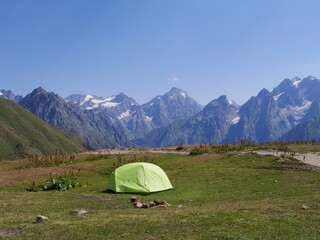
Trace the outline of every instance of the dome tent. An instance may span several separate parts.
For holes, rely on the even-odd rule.
[[[115,192],[120,193],[146,193],[157,192],[172,189],[172,186],[165,172],[158,166],[154,164],[142,162],[137,162],[123,165],[114,170],[110,176],[107,188]]]

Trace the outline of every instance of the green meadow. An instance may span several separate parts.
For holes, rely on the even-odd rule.
[[[292,159],[279,160],[270,155],[265,156],[235,151],[209,152],[193,156],[170,153],[145,153],[126,155],[79,155],[73,163],[61,166],[24,168],[20,161],[12,161],[0,162],[0,231],[16,230],[20,233],[4,237],[10,239],[274,239],[320,239],[320,172],[316,169]],[[106,191],[108,179],[115,166],[129,161],[145,161],[157,164],[166,172],[174,188],[168,191],[148,195],[130,194],[114,194]],[[44,184],[48,178],[75,172],[81,187],[65,191],[43,191],[31,192],[25,190],[31,186]],[[129,200],[133,196],[140,197],[142,202],[157,200],[164,200],[172,205],[166,208],[159,207],[146,209],[136,209]],[[35,219],[38,214],[46,216],[50,219],[36,225]],[[81,209],[89,211],[85,214],[78,215],[73,212]]]

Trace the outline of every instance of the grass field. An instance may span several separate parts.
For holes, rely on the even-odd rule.
[[[12,235],[7,239],[320,239],[320,172],[296,161],[280,161],[271,156],[262,156],[229,151],[222,153],[213,152],[192,156],[169,154],[153,154],[123,155],[121,159],[152,162],[164,169],[175,189],[149,195],[119,194],[105,193],[106,187],[114,163],[119,162],[119,155],[89,157],[83,157],[73,164],[54,167],[20,169],[17,161],[0,163],[0,230],[20,230],[20,234]],[[78,178],[83,187],[61,192],[54,191],[46,192],[26,192],[26,188],[31,186],[33,180],[37,184],[43,184],[50,175],[55,176],[72,170],[76,172],[80,170]],[[167,208],[136,209],[130,202],[131,196],[140,196],[143,202],[154,200],[165,200],[172,205]],[[47,216],[50,220],[37,224],[33,223],[37,214]],[[74,210],[86,209],[88,214],[74,215]]]

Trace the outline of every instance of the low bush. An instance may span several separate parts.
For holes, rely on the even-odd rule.
[[[53,178],[50,173],[50,178],[48,179],[44,185],[40,185],[36,186],[34,181],[32,185],[32,186],[26,189],[26,190],[31,192],[44,191],[54,191],[52,190],[60,191],[64,191],[76,188],[77,187],[82,185],[77,181],[77,177],[72,171],[67,175],[65,175],[57,176]]]

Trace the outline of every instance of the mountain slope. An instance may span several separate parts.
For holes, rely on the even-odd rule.
[[[297,126],[289,131],[278,140],[282,141],[309,141],[314,140],[319,141],[320,139],[320,116],[317,116],[312,118],[307,121],[297,125]]]
[[[75,105],[67,102],[58,95],[50,92],[46,92],[43,88],[37,88],[31,93],[24,97],[20,104],[25,108],[51,125],[63,129],[67,130],[81,137],[84,141],[86,146],[91,149],[99,149],[117,146],[128,146],[129,143],[126,137],[115,129],[111,120],[107,115],[102,112],[93,110],[88,110],[84,111]]]
[[[320,80],[310,76],[303,79],[296,78],[283,80],[271,93],[266,89],[261,90],[258,95],[249,99],[246,103],[232,111],[223,103],[228,101],[222,97],[209,104],[199,113],[190,118],[186,121],[178,121],[171,124],[168,127],[153,131],[144,139],[136,140],[137,144],[156,146],[166,146],[182,144],[203,143],[228,143],[237,142],[243,139],[253,142],[263,142],[276,141],[288,132],[292,130],[297,131],[301,134],[300,138],[305,138],[301,131],[294,127],[298,126],[301,130],[301,124],[320,114]],[[312,122],[313,130],[309,132],[317,132],[314,120]],[[158,108],[157,113],[163,112],[161,103]],[[288,140],[290,140],[290,136],[294,136],[293,140],[299,138],[291,133]]]
[[[231,127],[226,138],[226,142],[230,143],[240,141],[241,139],[245,139],[249,141],[260,142],[265,142],[272,141],[276,139],[292,128],[286,116],[273,98],[269,91],[264,89],[255,97],[253,97],[243,105],[240,108],[238,113],[239,115],[239,122]]]
[[[167,127],[155,130],[142,139],[137,140],[136,144],[143,146],[155,146],[160,147],[184,144],[209,143],[218,143],[223,142],[230,126],[238,121],[237,108],[228,101],[226,96],[220,96],[218,99],[214,100],[204,107],[204,109],[187,120],[178,120],[174,122]]]
[[[295,78],[283,80],[271,93],[265,89],[263,90],[255,97],[250,98],[247,102],[240,107],[239,114],[239,123],[231,127],[226,140],[227,142],[238,141],[241,139],[245,139],[249,141],[260,142],[264,142],[275,141],[299,124],[309,119],[317,113],[312,111],[315,107],[311,108],[312,102],[316,101],[317,97],[317,92],[319,98],[320,86],[320,81],[313,77],[308,77],[304,79]]]
[[[186,119],[201,111],[203,107],[190,97],[188,95],[185,91],[177,88],[172,88],[170,91],[161,96],[158,96],[142,106],[143,109],[147,117],[151,121],[155,128],[163,127],[177,120]]]
[[[8,100],[0,99],[0,144],[1,142],[0,160],[9,160],[23,158],[29,154],[42,153],[53,153],[57,148],[67,153],[77,152],[86,150],[79,138],[64,131],[62,131],[49,125],[31,113],[12,101]]]

